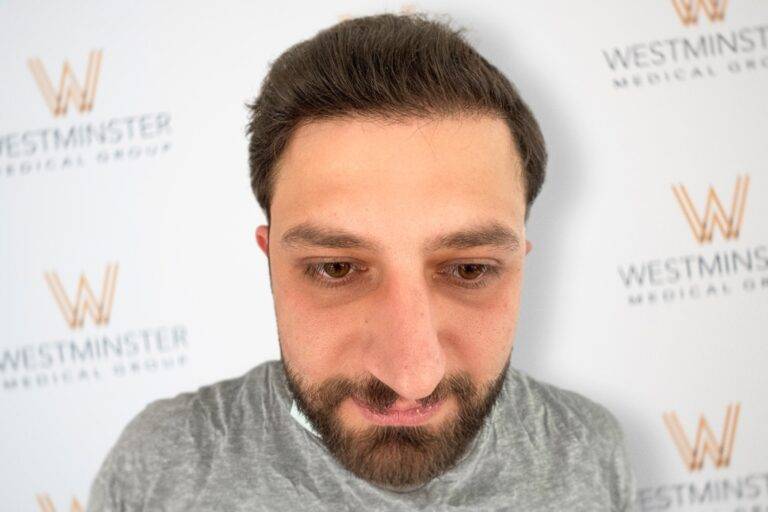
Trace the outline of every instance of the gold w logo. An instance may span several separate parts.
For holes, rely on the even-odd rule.
[[[103,325],[108,323],[114,296],[118,265],[115,263],[107,265],[102,284],[101,296],[98,300],[84,274],[80,276],[74,302],[70,301],[64,289],[58,276],[55,272],[45,272],[45,278],[70,328],[75,329],[82,327],[87,312],[88,312],[96,325]]]
[[[102,57],[102,50],[95,50],[90,52],[84,86],[80,85],[68,61],[65,60],[57,92],[53,85],[41,62],[38,58],[28,59],[28,65],[49,108],[54,116],[62,116],[66,114],[68,105],[71,101],[81,113],[92,111]]]
[[[681,426],[676,414],[672,412],[663,414],[663,419],[676,445],[685,465],[689,471],[701,470],[705,455],[709,454],[710,458],[717,468],[728,466],[730,462],[740,407],[740,403],[735,403],[727,407],[722,436],[719,444],[703,413],[700,417],[694,445],[691,445]]]
[[[56,512],[56,509],[49,495],[47,494],[37,494],[36,497],[39,509],[42,512]],[[83,508],[76,498],[73,497],[70,507],[70,512],[84,512],[84,508]]]
[[[698,23],[699,14],[702,9],[711,22],[724,20],[725,11],[728,0],[672,0],[673,5],[680,19],[685,26],[693,25]]]
[[[703,215],[699,215],[694,207],[685,187],[680,184],[672,187],[676,198],[681,207],[696,240],[701,244],[711,242],[713,233],[716,225],[725,239],[737,239],[742,225],[749,182],[749,175],[742,177],[737,177],[736,183],[732,198],[730,214],[726,213],[723,204],[712,186],[709,187]]]

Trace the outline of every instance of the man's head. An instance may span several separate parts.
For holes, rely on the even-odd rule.
[[[421,15],[380,15],[344,21],[289,49],[274,62],[251,109],[250,149],[251,183],[269,224],[257,227],[256,241],[268,257],[282,359],[296,404],[321,435],[329,451],[353,473],[381,486],[404,489],[423,484],[456,464],[479,431],[502,390],[514,338],[525,257],[531,247],[525,236],[525,220],[543,181],[547,154],[537,123],[508,80],[465,42],[459,32]]]

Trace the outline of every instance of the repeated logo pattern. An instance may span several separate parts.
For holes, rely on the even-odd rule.
[[[702,11],[711,22],[715,22],[724,20],[726,7],[729,0],[672,0],[673,5],[683,25],[687,26],[696,25]]]
[[[118,267],[117,262],[106,266],[101,288],[101,293],[98,299],[85,275],[81,274],[73,300],[70,299],[65,290],[57,273],[53,272],[45,272],[45,279],[67,323],[71,329],[83,328],[85,317],[89,314],[96,325],[104,325],[108,324],[114,297]]]
[[[672,412],[663,414],[663,420],[677,447],[684,464],[689,471],[696,471],[702,469],[705,457],[707,454],[716,468],[726,467],[730,464],[740,408],[740,403],[728,404],[721,438],[719,442],[703,414],[700,416],[693,444],[685,433],[676,414]]]
[[[701,244],[710,243],[713,237],[713,233],[716,226],[725,239],[737,239],[743,220],[747,194],[749,185],[749,175],[737,177],[730,207],[730,213],[727,213],[720,198],[712,186],[710,186],[705,200],[703,212],[700,214],[695,207],[685,187],[679,184],[672,187],[676,198],[681,207],[695,239]]]
[[[68,106],[71,102],[79,112],[83,113],[92,111],[98,81],[102,58],[102,50],[90,51],[88,64],[83,85],[78,80],[69,62],[65,60],[58,85],[56,90],[40,59],[32,58],[28,60],[28,65],[37,84],[53,116],[57,117],[66,115]]]

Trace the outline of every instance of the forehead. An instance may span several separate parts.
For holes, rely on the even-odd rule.
[[[356,231],[380,231],[382,236],[415,234],[420,229],[434,230],[475,222],[498,222],[508,225],[521,225],[525,211],[521,164],[510,131],[504,120],[488,116],[464,116],[428,119],[418,118],[395,121],[379,119],[345,118],[310,122],[296,129],[279,160],[271,208],[271,224],[279,233],[300,222],[319,221],[341,227],[354,227]]]

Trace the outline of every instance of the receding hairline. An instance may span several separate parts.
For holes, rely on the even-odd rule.
[[[526,163],[523,159],[520,146],[513,128],[509,124],[503,114],[495,110],[489,111],[473,108],[463,110],[431,112],[409,115],[399,111],[392,113],[382,113],[371,111],[359,112],[357,111],[322,117],[310,116],[301,119],[290,132],[287,138],[286,146],[274,163],[271,175],[271,189],[273,194],[278,179],[283,169],[289,146],[294,142],[296,133],[301,128],[325,121],[369,121],[386,125],[401,123],[406,124],[415,121],[425,121],[429,122],[450,119],[463,119],[476,120],[485,118],[501,121],[507,129],[511,142],[513,161],[511,162],[512,170],[517,172],[517,177],[520,181],[521,190],[524,198],[527,197]],[[528,207],[526,203],[526,217]]]

